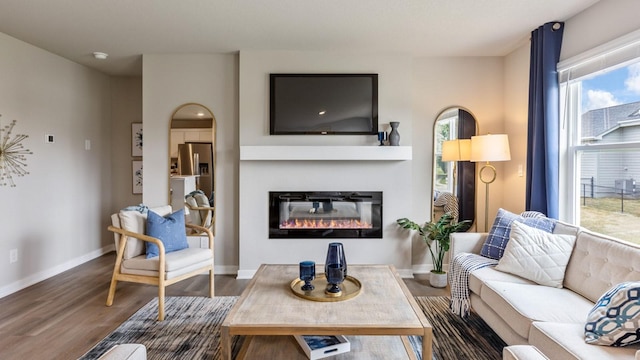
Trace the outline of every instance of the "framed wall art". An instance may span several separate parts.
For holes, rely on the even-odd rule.
[[[139,157],[143,156],[143,132],[142,123],[131,123],[132,128],[131,133],[132,138],[131,147],[131,151],[132,157]]]
[[[143,160],[132,160],[132,189],[133,194],[142,194],[143,188]]]

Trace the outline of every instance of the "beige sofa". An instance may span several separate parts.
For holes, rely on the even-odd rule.
[[[640,360],[640,345],[620,348],[587,344],[584,340],[584,328],[588,313],[602,295],[614,285],[627,281],[640,281],[640,247],[626,243],[564,223],[558,222],[553,233],[576,235],[576,241],[567,266],[562,288],[543,286],[515,275],[499,271],[492,266],[473,271],[469,276],[469,291],[471,307],[509,345],[533,345],[549,359],[597,359]],[[450,257],[463,252],[479,254],[487,235],[483,233],[453,233],[451,237]]]

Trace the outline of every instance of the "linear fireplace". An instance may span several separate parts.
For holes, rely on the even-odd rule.
[[[382,192],[270,192],[269,215],[269,238],[382,238]]]

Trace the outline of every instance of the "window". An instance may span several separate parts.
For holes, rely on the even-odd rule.
[[[448,112],[440,117],[438,119],[435,126],[435,156],[434,187],[436,191],[447,192],[455,194],[455,190],[453,187],[456,183],[454,177],[456,162],[450,161],[442,161],[442,146],[443,142],[457,138],[458,128],[458,109],[454,109],[456,111]]]
[[[561,161],[561,217],[569,222],[579,224],[586,228],[624,240],[640,244],[640,58],[631,56],[625,52],[630,48],[629,44],[616,50],[609,49],[606,54],[583,59],[576,66],[559,66],[561,77],[561,116],[562,120]],[[630,45],[640,44],[637,40]]]

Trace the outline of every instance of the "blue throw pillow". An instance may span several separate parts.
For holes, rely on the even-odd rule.
[[[176,251],[183,249],[188,248],[188,244],[185,229],[184,208],[173,213],[163,217],[152,211],[148,211],[146,226],[147,231],[147,235],[160,239],[165,247],[165,253]],[[146,255],[147,259],[159,256],[159,249],[157,245],[152,243],[146,242]]]
[[[489,258],[499,260],[503,254],[509,239],[511,228],[511,223],[516,220],[521,223],[547,232],[552,233],[555,226],[556,221],[545,216],[526,217],[512,213],[504,209],[500,208],[493,225],[485,242],[482,247],[480,254]]]
[[[624,282],[613,287],[604,294],[597,302],[588,315],[585,327],[585,342],[591,344],[620,347],[640,343],[640,282]]]

